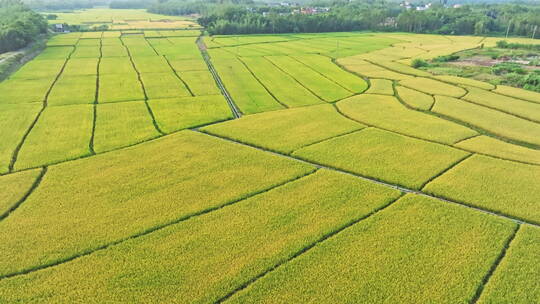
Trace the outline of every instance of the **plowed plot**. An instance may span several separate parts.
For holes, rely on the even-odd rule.
[[[540,166],[523,164],[510,161],[495,159],[490,157],[475,155],[461,163],[451,170],[436,179],[424,188],[427,192],[452,199],[485,209],[534,222],[540,223],[540,184],[536,181],[540,181]]]
[[[93,117],[93,109],[91,105],[68,105],[70,106],[48,107],[43,113],[35,126],[29,134],[21,149],[16,163],[15,164],[15,169],[22,169],[50,164],[64,161],[88,155],[90,155],[89,144],[92,131]]]
[[[191,95],[185,86],[171,71],[167,73],[157,73],[141,74],[141,78],[147,95],[150,99],[191,96]]]
[[[479,303],[521,303],[526,304],[540,301],[540,287],[536,278],[540,277],[540,228],[524,225],[518,233],[507,252],[505,257],[486,286],[483,293],[478,302]]]
[[[288,56],[270,56],[266,58],[295,79],[305,87],[322,99],[326,101],[335,101],[346,97],[352,95],[352,93],[336,83],[330,80],[321,74],[307,66]]]
[[[468,153],[442,145],[427,142],[372,128],[324,141],[296,151],[293,155],[318,163],[388,182],[405,186],[414,189],[418,189],[432,178],[468,155]]]
[[[24,135],[27,131],[37,115],[42,105],[35,104],[37,105],[0,105],[0,132],[1,136],[0,145],[0,173],[4,173],[8,171],[10,162],[11,162],[13,154],[18,144],[21,142]]]
[[[249,68],[254,74],[257,79],[273,94],[277,100],[289,106],[300,106],[321,103],[321,100],[306,89],[290,76],[281,71],[269,61],[261,57],[246,57],[241,59]]]
[[[502,158],[540,165],[540,150],[526,148],[521,146],[512,144],[487,136],[479,136],[458,143],[456,146],[467,150]]]
[[[531,101],[533,102],[540,103],[540,93],[530,91],[522,89],[506,86],[502,85],[498,85],[494,92],[505,95],[513,97]]]
[[[13,104],[24,103],[43,102],[47,92],[50,88],[55,78],[43,78],[41,79],[24,80],[20,79],[9,79],[0,83],[0,102],[5,104],[9,103]]]
[[[506,240],[513,231],[515,224],[461,207],[451,206],[423,197],[407,195],[392,206],[336,235],[295,259],[265,276],[232,298],[232,303],[304,303],[312,301],[318,303],[466,303],[474,296],[476,289],[504,246]]]
[[[469,93],[462,99],[470,101],[477,104],[492,108],[530,120],[537,122],[540,122],[540,104],[521,100],[506,96],[475,88],[468,88]]]
[[[30,189],[38,176],[40,174],[40,170],[29,170],[2,176],[0,176],[0,217],[4,217],[24,196]]]
[[[389,95],[393,95],[394,93],[392,83],[392,81],[385,79],[371,79],[370,81],[370,85],[369,89],[365,92],[368,94],[376,94]]]
[[[212,95],[221,94],[217,87],[214,79],[208,70],[202,70],[200,71],[189,71],[181,73],[180,76],[186,83],[195,96]]]
[[[339,110],[349,117],[364,123],[403,134],[444,143],[451,144],[471,136],[478,134],[475,131],[452,122],[412,110],[408,109],[399,103],[396,97],[375,95],[367,95],[363,96],[355,96],[337,103]]]
[[[135,72],[131,72],[133,73],[118,75],[114,74],[104,75],[100,75],[99,80],[99,93],[98,97],[99,103],[115,102],[122,101],[144,100],[145,96],[140,83]]]
[[[96,75],[87,75],[85,76],[61,76],[52,89],[48,98],[48,104],[53,105],[85,104],[94,103],[96,94]]]
[[[455,97],[460,97],[468,93],[462,88],[444,83],[439,81],[427,78],[415,77],[417,78],[413,78],[400,81],[400,84],[404,86],[424,93],[441,95]]]
[[[318,55],[310,55],[307,54],[299,56],[294,56],[295,59],[311,67],[318,72],[338,83],[343,87],[352,92],[357,93],[361,93],[367,89],[367,85],[366,81],[359,77],[342,69],[332,62],[330,58],[324,56]]]
[[[416,109],[425,110],[429,110],[434,103],[434,98],[427,94],[422,93],[418,91],[401,86],[396,86],[396,90],[399,97],[405,103],[409,106]]]
[[[331,105],[317,105],[316,106],[304,107],[270,112],[247,116],[240,119],[207,127],[203,129],[204,131],[273,150],[285,153],[289,153],[304,146],[332,137],[361,129],[366,126],[347,119],[339,115]]]
[[[540,145],[540,124],[525,120],[502,112],[449,97],[436,96],[436,101],[432,111],[460,120],[471,125],[476,126],[496,135],[503,137],[536,145]]]
[[[154,99],[148,101],[153,111],[158,125],[163,132],[169,133],[187,128],[192,128],[215,122],[227,120],[233,117],[225,99],[220,95],[211,95],[209,96],[160,99]]]
[[[174,302],[180,297],[184,303],[209,303],[214,302],[260,273],[264,272],[322,236],[372,212],[397,198],[399,192],[345,175],[328,171],[321,171],[231,206],[172,226],[142,238],[130,241],[95,255],[45,271],[41,274],[32,274],[25,279],[18,278],[0,283],[0,294],[4,294],[10,300],[34,298],[46,290],[54,289],[55,296],[47,300],[62,299],[61,295],[73,301],[91,297],[99,302],[126,300],[121,291],[125,288],[139,285],[139,273],[145,273],[145,280],[161,280],[164,276],[168,277],[167,283],[161,284],[157,294],[154,284],[142,286],[129,295],[130,301],[139,302],[153,301],[164,302]],[[118,275],[125,276],[122,285],[111,283],[113,278]],[[74,280],[81,284],[81,289],[65,283]]]
[[[239,60],[235,58],[229,58],[227,59],[212,59],[216,69],[230,94],[242,112],[248,114],[280,109],[284,108],[261,84]]]
[[[210,210],[311,172],[315,168],[300,163],[193,132],[188,131],[129,148],[50,167],[39,188],[9,217],[0,222],[0,250],[4,257],[0,262],[0,274],[3,275],[61,261],[101,247],[181,220],[191,215]]]
[[[159,136],[159,134],[153,124],[153,121],[143,100],[142,101],[127,102],[97,105],[97,118],[95,130],[95,142],[94,147],[96,152],[102,152],[130,145]]]

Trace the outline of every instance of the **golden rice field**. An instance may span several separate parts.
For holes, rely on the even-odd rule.
[[[0,84],[0,303],[540,303],[540,94],[451,76],[436,76],[410,67],[413,58],[427,59],[496,42],[485,38],[391,33],[340,33],[222,36],[210,37],[184,30],[153,30],[68,33],[51,37],[45,50]],[[158,18],[135,11],[120,16],[95,10],[83,12],[78,21],[93,22]],[[61,14],[63,20],[76,17]]]

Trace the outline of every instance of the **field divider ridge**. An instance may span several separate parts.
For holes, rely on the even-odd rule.
[[[226,301],[237,293],[247,288],[270,273],[274,271],[308,252],[316,246],[337,235],[347,229],[375,215],[396,203],[401,198],[406,194],[402,191],[398,197],[366,214],[350,221],[330,232],[323,235],[318,239],[302,248],[287,258],[281,261],[242,284],[242,285],[226,295],[214,302],[215,304],[222,303]]]
[[[423,183],[419,188],[420,188],[422,192],[426,185],[433,181],[437,178],[448,172],[466,160],[474,155],[474,153],[470,153],[459,159],[446,168],[442,170],[438,173],[433,176]]]
[[[469,304],[476,304],[479,299],[480,298],[485,287],[489,282],[490,279],[495,272],[499,265],[505,257],[507,252],[516,236],[520,229],[522,224],[518,223],[512,234],[508,238],[505,243],[499,255],[483,278],[480,284],[477,288],[473,297],[469,302]]]
[[[97,64],[96,73],[96,86],[95,97],[93,105],[93,120],[92,131],[90,140],[89,147],[91,154],[95,155],[96,153],[94,148],[95,132],[97,121],[97,107],[99,100],[99,96],[100,66],[103,55],[103,44],[102,37],[101,36],[100,40],[99,51],[100,55],[99,55]],[[102,35],[103,37],[103,32]]]
[[[186,81],[184,81],[175,69],[174,69],[166,55],[164,55],[162,56],[167,63],[168,65],[171,69],[173,73],[182,83],[188,91],[191,96],[194,97],[195,97],[195,95],[191,89]]]
[[[6,218],[24,203],[28,198],[39,186],[48,169],[48,167],[44,166],[46,167],[42,167],[41,171],[34,181],[31,186],[21,199],[20,199],[14,204],[6,211],[4,213],[0,214],[0,221],[4,220]]]
[[[144,94],[144,101],[149,114],[152,120],[153,124],[155,128],[161,135],[165,135],[166,133],[161,130],[155,118],[155,116],[148,102],[148,97],[144,83],[142,80],[141,74],[137,68],[130,51],[129,49],[122,39],[122,36],[119,38],[127,53],[130,59],[132,66],[137,74],[138,79]]]
[[[202,36],[199,36],[196,41],[198,47],[202,57],[206,64],[216,83],[222,94],[225,98],[230,108],[234,118],[240,118],[243,114],[236,104],[226,88],[224,84],[212,63],[209,55],[207,51],[206,46],[203,40],[202,41]]]
[[[223,136],[210,133],[204,130],[190,129],[193,131],[234,143],[260,150],[265,152],[295,160],[305,164],[311,165],[321,169],[326,169],[355,177],[360,179],[408,193],[416,194],[438,200],[438,201],[455,205],[459,205],[466,208],[508,220],[514,222],[522,224],[526,224],[540,228],[540,223],[532,222],[525,219],[501,213],[495,211],[474,206],[467,203],[458,201],[448,198],[429,193],[424,192],[420,190],[411,189],[401,185],[395,184],[382,180],[350,171],[326,165],[305,159],[264,148]]]
[[[55,261],[26,269],[10,273],[0,276],[0,280],[6,279],[31,273],[41,270],[61,265],[109,248],[118,245],[127,241],[139,238],[161,230],[173,225],[189,220],[189,219],[204,215],[242,202],[253,197],[260,195],[286,185],[290,183],[301,179],[317,172],[319,168],[313,165],[313,169],[300,175],[275,184],[267,187],[267,188],[248,193],[236,199],[214,206],[183,216],[165,223],[154,226],[133,235],[87,250],[75,255]],[[41,178],[45,174],[46,170],[45,166]],[[37,186],[32,187],[32,192]],[[27,197],[32,193],[30,192],[26,197]],[[42,178],[38,180],[40,182]]]
[[[48,98],[54,86],[62,74],[67,64],[70,59],[72,54],[75,52],[76,46],[73,46],[73,48],[66,58],[59,72],[54,79],[48,89],[45,95],[42,103],[42,107],[32,122],[13,152],[12,157],[10,163],[8,167],[9,172],[13,172],[16,161],[17,161],[18,155],[27,138],[37,123],[42,114],[48,106]],[[77,41],[77,44],[80,39],[80,37]]]

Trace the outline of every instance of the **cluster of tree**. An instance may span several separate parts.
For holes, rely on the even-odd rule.
[[[39,14],[34,12],[19,0],[0,0],[0,53],[15,50],[23,47],[34,41],[42,34],[47,33],[47,21]]]
[[[109,5],[110,8],[115,9],[144,9],[148,8],[156,2],[152,0],[112,0]]]
[[[314,0],[310,3],[303,3],[301,7],[285,6],[271,6],[249,0],[213,0],[209,1],[193,0],[161,0],[149,8],[150,12],[172,15],[197,14],[203,15],[199,21],[212,34],[280,33],[291,32],[313,32],[367,30],[466,35],[506,35],[530,36],[540,24],[540,5],[532,3],[512,4],[474,4],[457,7],[445,5],[446,1],[434,1],[430,7],[424,10],[408,9],[399,5],[399,3],[380,0],[349,1],[345,0]],[[322,7],[327,8],[329,12],[302,10],[302,8],[313,8]]]
[[[26,4],[31,8],[38,11],[51,11],[70,10],[91,8],[97,5],[105,5],[109,2],[106,0],[23,0],[25,4]]]

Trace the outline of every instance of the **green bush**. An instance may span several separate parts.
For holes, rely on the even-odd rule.
[[[429,64],[425,60],[421,59],[414,59],[412,62],[412,67],[416,68],[427,67]]]
[[[446,62],[455,61],[459,59],[461,57],[458,55],[446,55],[444,56],[439,56],[433,59],[434,62]]]
[[[519,64],[510,62],[503,62],[492,66],[491,70],[492,74],[498,75],[502,75],[510,73],[514,73],[523,75],[527,73],[525,69]]]

